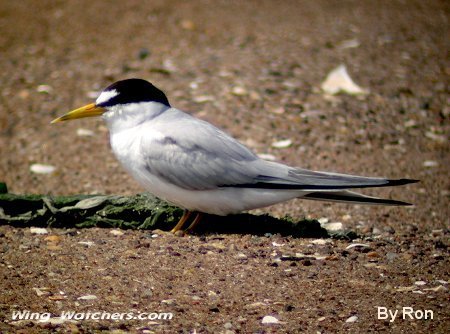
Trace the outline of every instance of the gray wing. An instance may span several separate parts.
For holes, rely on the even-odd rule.
[[[141,151],[145,158],[146,163],[145,168],[153,174],[169,182],[185,189],[200,190],[213,189],[225,184],[238,184],[253,183],[254,178],[258,175],[257,168],[252,166],[260,159],[247,148],[225,133],[212,125],[171,108],[170,112],[155,119],[148,131],[148,135],[141,142]],[[154,133],[160,133],[155,137]]]
[[[273,189],[286,189],[310,191],[321,191],[357,188],[395,186],[416,182],[416,180],[402,179],[394,180],[382,178],[368,177],[334,173],[312,171],[299,168],[293,168],[282,164],[261,160],[247,148],[225,133],[208,123],[195,118],[176,109],[172,109],[153,121],[149,133],[161,133],[159,136],[150,135],[145,137],[141,143],[141,150],[146,162],[146,169],[163,179],[185,189],[199,190],[214,189],[220,187],[231,187]]]

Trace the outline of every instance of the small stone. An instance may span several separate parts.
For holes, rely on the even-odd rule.
[[[44,240],[50,243],[59,243],[61,241],[61,237],[57,235],[50,235],[46,237],[45,236]]]
[[[386,255],[386,257],[388,261],[392,261],[398,257],[398,254],[397,253],[389,252]]]
[[[230,329],[234,326],[229,322],[228,322],[224,324],[224,328],[229,329]]]
[[[240,253],[236,255],[236,258],[239,259],[246,259],[248,258],[246,254],[242,253]]]
[[[231,93],[234,95],[239,96],[244,96],[248,94],[248,92],[244,87],[240,86],[234,86],[232,89]]]
[[[199,103],[204,103],[214,101],[214,97],[210,95],[198,95],[200,96],[195,96],[193,99],[194,102]]]
[[[193,21],[188,19],[185,19],[180,22],[180,24],[181,28],[185,30],[189,30],[191,31],[195,29],[196,27]]]
[[[33,164],[30,166],[30,170],[32,173],[39,174],[49,174],[53,173],[56,169],[57,168],[51,165],[41,164]]]
[[[254,303],[245,305],[244,308],[249,309],[257,308],[262,307],[267,305],[266,303],[262,302],[256,302]]]
[[[151,289],[147,289],[146,290],[145,289],[141,295],[143,298],[151,298],[153,295],[153,291]]]
[[[30,233],[32,234],[36,234],[41,235],[47,234],[49,233],[47,229],[45,228],[31,227],[30,229]]]
[[[378,252],[372,251],[367,253],[367,257],[372,258],[377,258],[381,256],[377,253]]]
[[[352,316],[345,320],[347,321],[344,322],[349,323],[353,323],[357,321],[358,319],[359,318],[355,315],[353,316]]]
[[[444,143],[448,142],[448,139],[443,135],[439,135],[434,133],[430,131],[429,131],[425,133],[425,137],[429,138],[430,139],[440,143]]]
[[[370,245],[366,244],[358,243],[353,243],[355,244],[350,244],[350,245],[346,247],[346,251],[347,250],[354,248],[357,250],[361,251],[363,250],[367,250],[371,249]]]
[[[327,239],[316,239],[310,242],[313,244],[316,245],[325,245],[331,243],[331,240]]]
[[[97,296],[93,295],[85,295],[80,297],[76,298],[79,300],[93,300],[97,299]]]
[[[257,155],[259,156],[258,157],[264,160],[273,161],[277,160],[277,159],[274,155],[266,153],[261,153]]]
[[[417,126],[417,122],[415,120],[411,119],[407,120],[404,124],[404,127],[407,128],[409,128]]]
[[[272,245],[275,247],[281,247],[286,245],[284,244],[280,244],[276,242],[272,242]]]
[[[428,284],[424,281],[417,281],[413,283],[418,286],[422,286]]]
[[[175,303],[175,299],[168,299],[166,300],[162,300],[161,303],[169,305],[173,305]]]
[[[81,241],[77,243],[83,245],[85,245],[83,246],[89,247],[95,244],[94,242],[90,241]]]
[[[272,147],[277,148],[286,148],[292,145],[292,140],[288,139],[284,140],[277,141],[271,144]]]
[[[343,41],[338,44],[338,48],[342,49],[357,48],[360,46],[360,42],[358,39],[354,38],[355,39],[351,39],[345,40]]]
[[[285,113],[285,108],[283,107],[277,107],[279,108],[272,109],[271,112],[275,114],[281,114]]]
[[[272,316],[264,316],[261,322],[263,324],[275,324],[279,323],[279,320],[276,318]]]
[[[440,164],[437,161],[429,160],[423,162],[423,167],[431,168],[432,167],[436,167]]]
[[[340,222],[332,222],[334,223],[329,223],[321,224],[321,227],[327,230],[328,231],[339,231],[343,229],[343,224]]]
[[[94,136],[94,132],[91,130],[82,128],[78,128],[76,134],[77,132],[77,135],[81,137],[85,137]]]
[[[33,289],[39,297],[42,296],[50,294],[48,291],[42,291],[48,289],[46,288],[33,288]]]
[[[113,229],[115,230],[111,230],[109,233],[114,235],[116,236],[120,236],[124,234],[125,233],[119,230]]]
[[[37,86],[36,90],[38,93],[49,94],[53,91],[53,88],[49,85],[44,84]]]

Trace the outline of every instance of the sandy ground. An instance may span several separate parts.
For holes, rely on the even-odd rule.
[[[48,229],[48,235],[32,234],[31,230],[0,226],[0,322],[0,332],[67,332],[210,333],[389,332],[445,333],[450,326],[449,315],[449,122],[448,1],[394,1],[376,2],[362,1],[233,1],[129,1],[121,3],[82,1],[4,1],[0,3],[0,81],[0,181],[6,182],[10,193],[71,194],[132,194],[143,191],[121,168],[110,151],[107,130],[100,120],[88,119],[70,123],[50,125],[51,120],[62,113],[92,101],[100,90],[116,80],[132,77],[146,78],[167,93],[171,104],[218,125],[260,154],[271,154],[279,161],[306,168],[378,176],[421,179],[420,183],[394,189],[377,189],[366,193],[414,202],[414,207],[387,208],[320,203],[297,200],[254,212],[297,218],[326,218],[360,234],[362,239],[350,241],[304,239],[269,235],[211,233],[180,238],[157,231],[112,231],[108,229]],[[13,311],[50,312],[53,318],[65,311],[84,312],[172,312],[173,319],[133,320],[81,320],[61,322],[12,321]],[[328,72],[344,63],[354,81],[371,92],[367,95],[326,97],[319,89]],[[433,319],[402,319],[403,307],[433,312]],[[400,311],[395,321],[378,319],[377,306]],[[57,167],[54,173],[43,175],[30,172],[32,164],[45,164]],[[292,145],[276,149],[271,143],[289,139]],[[266,316],[275,317],[279,323],[265,324]],[[352,247],[357,242],[367,246]]]

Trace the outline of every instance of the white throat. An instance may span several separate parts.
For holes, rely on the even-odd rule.
[[[152,119],[158,116],[170,107],[158,102],[142,102],[140,103],[133,103],[108,107],[107,110],[102,117],[106,122],[110,132],[118,132],[129,129]]]

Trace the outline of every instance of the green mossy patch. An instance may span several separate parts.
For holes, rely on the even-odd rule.
[[[42,195],[19,195],[4,193],[0,195],[0,224],[7,224],[18,227],[38,226],[42,227],[73,228],[106,227],[128,229],[157,229],[170,230],[180,218],[183,212],[180,208],[175,207],[149,194],[145,193],[132,196],[98,195],[50,196]],[[245,213],[223,217],[212,215],[206,215],[196,229],[195,233],[251,234],[262,235],[280,234],[296,237],[324,238],[329,237],[352,239],[357,236],[352,232],[341,231],[337,234],[332,234],[321,227],[319,221],[303,219],[295,222],[290,216],[280,219],[265,215],[254,215]]]

